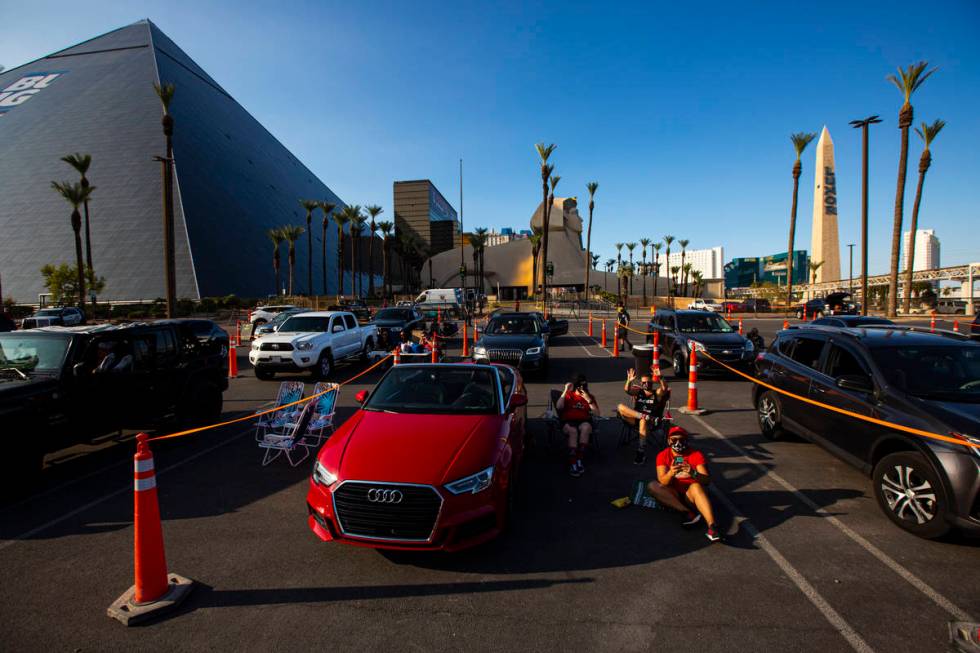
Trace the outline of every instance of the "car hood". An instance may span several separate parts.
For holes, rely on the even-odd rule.
[[[270,343],[286,343],[295,344],[306,341],[312,340],[324,334],[324,332],[288,332],[284,333],[277,332],[265,335],[261,339],[263,344]]]
[[[474,473],[493,464],[501,441],[501,420],[499,415],[432,415],[398,414],[359,410],[326,444],[320,454],[320,461],[343,480],[362,480],[440,485]]]
[[[955,402],[928,400],[916,398],[916,401],[923,412],[940,421],[947,429],[975,436],[980,436],[977,425],[980,424],[980,403]],[[946,431],[941,431],[942,435],[947,435]]]
[[[543,337],[539,334],[531,334],[525,335],[521,334],[509,335],[489,335],[485,334],[479,339],[478,346],[507,349],[507,348],[526,349],[543,345]]]
[[[717,347],[743,347],[747,339],[736,333],[686,333],[684,334],[688,339],[695,340],[706,346]]]
[[[388,328],[397,327],[404,327],[408,323],[406,320],[396,319],[376,319],[369,324],[379,327],[384,327]]]

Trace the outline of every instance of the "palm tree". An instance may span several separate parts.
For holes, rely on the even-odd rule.
[[[365,208],[370,217],[370,221],[369,226],[370,232],[368,264],[369,272],[369,280],[368,295],[373,297],[375,293],[374,278],[374,260],[373,256],[375,235],[377,231],[376,219],[383,212],[383,208],[377,205],[370,205]]]
[[[485,276],[485,250],[486,246],[488,229],[484,227],[474,229],[474,234],[479,237],[479,247],[474,249],[478,249],[479,257],[478,271],[480,293],[483,293],[485,289],[484,284]]]
[[[688,280],[692,272],[693,268],[693,264],[689,263],[684,263],[681,268],[682,273],[683,285],[683,290],[684,296],[688,296]]]
[[[345,207],[340,211],[333,211],[332,218],[337,227],[338,239],[338,246],[337,269],[338,278],[337,291],[337,301],[339,302],[343,292],[343,270],[344,248],[344,228],[350,220],[349,207]]]
[[[85,267],[82,252],[82,240],[81,236],[82,220],[79,208],[88,198],[96,187],[90,186],[83,187],[80,183],[64,182],[51,182],[52,188],[66,200],[73,208],[70,219],[70,223],[74,233],[78,284],[79,308],[85,308]]]
[[[629,252],[629,265],[632,270],[634,262],[633,256],[635,248],[637,245],[636,241],[625,244]],[[633,295],[633,291],[632,284],[633,276],[631,274],[630,278],[629,295]]]
[[[937,119],[931,125],[923,122],[920,129],[915,130],[924,143],[924,148],[920,158],[919,167],[919,174],[910,228],[910,241],[908,246],[906,279],[904,291],[904,301],[903,312],[910,313],[913,267],[916,233],[918,221],[918,216],[923,185],[926,173],[931,165],[930,144],[946,124],[943,120]]]
[[[801,155],[809,143],[815,138],[816,134],[800,132],[791,135],[791,141],[797,155],[792,169],[793,185],[793,190],[787,256],[787,304],[792,306],[793,264],[793,251],[795,244],[795,234],[799,178],[802,170]]]
[[[280,252],[281,244],[285,238],[280,227],[267,230],[266,235],[273,244],[274,248],[272,261],[274,270],[275,281],[274,290],[274,294],[278,296],[281,288],[280,280],[281,276],[280,273],[281,265]]]
[[[885,78],[894,84],[904,96],[904,102],[899,113],[898,125],[901,131],[901,143],[894,215],[887,315],[894,318],[897,312],[898,272],[904,205],[904,197],[907,169],[909,130],[914,118],[914,112],[910,100],[912,95],[937,68],[924,72],[929,63],[922,61],[916,64],[912,64],[906,69],[898,68],[899,76],[889,75]]]
[[[163,113],[161,121],[166,145],[166,154],[163,160],[163,201],[165,272],[165,283],[167,306],[167,318],[176,318],[176,273],[174,219],[173,168],[173,139],[174,119],[168,110],[176,89],[172,83],[154,84],[154,89],[161,102]]]
[[[538,283],[538,268],[537,264],[539,255],[541,249],[543,236],[542,231],[532,226],[532,235],[528,237],[531,246],[532,260],[532,294],[537,293]]]
[[[74,168],[80,175],[80,181],[82,188],[89,188],[89,182],[87,178],[87,172],[91,164],[92,158],[90,154],[84,154],[77,153],[63,156],[61,160]],[[94,271],[92,257],[89,211],[89,202],[87,197],[84,202],[84,219],[85,241],[86,263],[89,270],[89,274],[94,278]]]
[[[622,260],[621,251],[624,246],[624,243],[615,243],[614,245],[617,250],[617,258],[616,256],[617,264],[617,271],[622,265]]]
[[[325,297],[328,293],[327,282],[327,231],[330,220],[330,214],[337,206],[327,201],[321,201],[317,203],[323,214],[322,221],[322,230],[321,234],[322,242],[322,280],[323,294]]]
[[[662,239],[666,245],[665,258],[664,266],[669,270],[670,260],[670,246],[675,239],[672,235],[667,235]],[[667,292],[668,302],[671,302],[672,296],[670,277],[671,276],[667,275]]]
[[[312,241],[312,213],[319,206],[318,201],[309,199],[301,199],[299,202],[306,212],[306,230],[308,245],[308,275],[307,294],[311,297],[313,294],[312,274],[313,268]]]
[[[382,249],[383,262],[382,267],[382,295],[387,297],[390,287],[390,236],[394,228],[394,223],[389,221],[380,221],[377,226],[381,231],[383,236]]]
[[[540,160],[540,173],[543,197],[542,202],[542,264],[541,268],[542,284],[542,294],[546,296],[546,287],[547,283],[544,271],[547,264],[548,246],[548,235],[550,220],[550,205],[548,199],[548,183],[555,166],[548,164],[548,160],[556,148],[555,144],[546,145],[542,142],[534,145]]]
[[[810,273],[810,284],[816,283],[816,274],[820,267],[823,265],[824,261],[815,261],[811,260],[807,262]]]
[[[659,261],[660,251],[663,246],[663,242],[658,242],[651,244],[654,251],[654,261],[653,265],[654,275],[654,283],[653,296],[656,297],[658,293],[658,286],[660,265]]]
[[[670,266],[671,275],[671,279],[672,278],[675,291],[676,291],[678,284],[678,277],[680,269],[680,266]]]
[[[586,256],[585,285],[586,298],[588,301],[589,282],[591,269],[595,264],[589,265],[590,258],[595,258],[596,262],[599,258],[591,253],[591,232],[593,219],[594,203],[594,196],[599,186],[597,182],[593,181],[587,184],[587,188],[589,193],[589,220],[587,230],[587,238],[585,254]]]
[[[291,297],[294,293],[295,264],[296,260],[295,244],[305,231],[303,227],[292,225],[286,225],[281,228],[282,237],[288,242],[288,262],[289,268],[288,281],[288,292]]]
[[[592,254],[591,257],[591,262],[593,269],[597,269],[598,263],[600,259],[600,255],[596,254]]]
[[[651,239],[647,238],[641,238],[640,241],[642,256],[642,264],[641,269],[642,283],[643,305],[646,305],[646,278],[648,274],[648,270],[646,260],[647,247],[652,243]]]
[[[616,263],[615,259],[610,258],[606,260],[605,265],[604,285],[603,288],[604,292],[609,292],[607,291],[608,283],[608,274]]]
[[[350,207],[349,224],[349,228],[351,239],[351,259],[352,275],[351,284],[352,296],[356,297],[360,296],[363,285],[363,281],[361,278],[361,267],[357,252],[360,239],[361,239],[366,218],[361,212],[361,208],[358,204]]]
[[[485,244],[487,231],[484,227],[480,229],[476,229],[470,237],[470,244],[472,248],[472,256],[474,264],[474,274],[479,282],[479,292],[483,292],[484,287],[481,266],[480,262]]]
[[[681,263],[680,265],[682,272],[685,270],[686,252],[686,248],[690,241],[687,239],[683,239],[676,242],[682,247],[681,258]],[[682,294],[686,296],[687,294],[686,279],[685,277],[683,290]]]
[[[699,297],[701,293],[701,289],[703,281],[703,273],[698,270],[694,270],[691,274],[694,281],[694,291],[693,295],[695,298]]]

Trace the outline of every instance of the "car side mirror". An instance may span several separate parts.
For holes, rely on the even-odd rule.
[[[362,390],[355,394],[355,401],[359,404],[363,404],[366,400],[369,394],[367,390]]]
[[[873,394],[875,389],[870,380],[866,376],[860,375],[843,375],[837,379],[836,385],[842,389],[871,394]]]
[[[520,407],[528,405],[528,398],[526,394],[513,394],[508,405],[508,410],[513,410]]]
[[[341,325],[337,324],[338,325],[334,325],[332,329],[332,333],[338,333],[343,331],[344,329],[345,328]]]

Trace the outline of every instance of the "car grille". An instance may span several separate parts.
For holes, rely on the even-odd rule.
[[[294,349],[292,344],[288,343],[260,343],[260,351],[291,351]]]
[[[519,363],[523,356],[523,350],[517,349],[487,349],[487,357],[490,361],[510,363]]]
[[[427,541],[432,535],[442,503],[442,498],[432,486],[424,486],[346,481],[334,492],[333,497],[335,510],[342,532],[347,535],[390,540]],[[397,503],[382,503],[369,501],[369,490],[385,490],[401,492],[402,500]]]
[[[722,361],[737,361],[741,359],[743,352],[743,347],[741,346],[729,347],[711,346],[706,348],[710,355],[715,358]]]

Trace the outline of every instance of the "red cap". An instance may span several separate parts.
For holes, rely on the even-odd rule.
[[[689,436],[688,432],[683,428],[679,426],[673,426],[669,431],[667,435],[668,438],[675,436],[681,436],[685,438]]]

